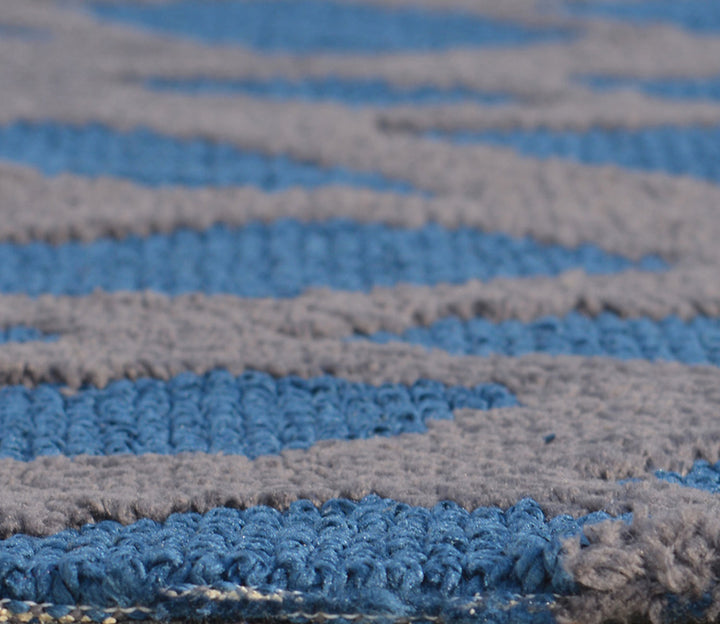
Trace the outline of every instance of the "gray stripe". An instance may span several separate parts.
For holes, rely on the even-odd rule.
[[[580,24],[584,35],[571,43],[551,43],[518,49],[459,50],[436,54],[396,54],[377,57],[377,63],[368,64],[364,58],[343,55],[310,57],[299,59],[284,55],[264,56],[236,48],[215,48],[152,35],[139,30],[96,22],[84,12],[64,10],[48,0],[29,3],[19,0],[3,0],[3,18],[18,24],[52,29],[55,37],[41,46],[36,43],[0,42],[4,63],[0,70],[11,77],[14,64],[40,74],[32,86],[42,90],[53,84],[56,99],[68,78],[67,67],[74,67],[73,83],[83,76],[108,77],[126,79],[130,76],[211,74],[237,77],[279,75],[293,78],[307,75],[378,76],[402,84],[464,85],[480,89],[505,90],[539,98],[561,95],[566,90],[571,76],[581,73],[612,73],[647,76],[675,75],[702,76],[720,72],[720,41],[694,35],[666,25],[640,28],[631,25],[597,19],[587,20],[569,19],[525,1],[496,3],[456,0],[463,8],[534,23]],[[427,3],[448,4],[437,0],[422,0]],[[26,94],[31,85],[25,80],[23,84]],[[97,98],[101,91],[95,90],[92,95]]]
[[[0,42],[0,50],[10,62],[0,67],[0,72],[8,74],[3,80],[12,78],[14,63],[19,68],[28,67],[52,80],[51,74],[62,68],[74,67],[73,78],[93,76],[97,79],[125,80],[130,76],[212,74],[222,76],[253,76],[257,77],[277,75],[294,78],[310,75],[334,75],[383,78],[402,84],[428,84],[451,85],[457,82],[481,89],[498,89],[529,93],[533,88],[545,93],[557,91],[562,85],[562,76],[557,76],[548,84],[526,69],[518,54],[513,55],[512,63],[504,62],[506,72],[489,63],[485,72],[476,72],[478,53],[474,51],[454,51],[437,54],[395,54],[378,56],[373,70],[362,56],[328,55],[299,58],[283,54],[264,56],[239,47],[223,47],[215,48],[177,39],[156,37],[143,31],[93,20],[85,13],[59,10],[55,3],[27,3],[20,0],[4,0],[3,9],[6,20],[51,29],[55,38],[35,47],[15,42]],[[31,87],[42,89],[42,84],[29,85],[25,79],[23,85],[26,92]]]
[[[300,496],[319,502],[338,496],[357,498],[372,492],[422,506],[450,498],[469,508],[484,505],[510,506],[526,495],[537,499],[548,514],[571,513],[575,515],[601,509],[615,513],[709,502],[710,494],[656,481],[647,471],[659,467],[683,471],[699,456],[716,461],[720,436],[716,424],[720,369],[563,357],[530,356],[519,358],[447,358],[438,353],[407,359],[398,354],[373,360],[381,371],[364,366],[347,376],[378,382],[400,376],[409,381],[428,375],[450,383],[474,383],[491,380],[506,384],[515,391],[526,407],[481,411],[460,410],[453,421],[430,422],[429,433],[366,440],[321,442],[307,451],[294,450],[250,461],[243,457],[190,454],[176,456],[44,457],[28,463],[0,460],[0,533],[49,534],[64,527],[111,518],[127,523],[142,517],[163,518],[174,511],[263,504],[285,507]],[[618,478],[649,477],[649,483],[617,485]],[[544,441],[550,432],[557,436],[550,444]]]
[[[427,111],[374,112],[349,109],[333,103],[280,102],[256,100],[248,97],[188,97],[180,94],[149,92],[139,87],[107,83],[87,77],[68,81],[68,93],[50,83],[28,88],[24,77],[9,76],[9,93],[0,114],[0,120],[9,122],[18,118],[44,120],[48,117],[70,123],[97,121],[121,129],[140,125],[178,136],[199,136],[235,142],[242,147],[272,153],[284,152],[324,164],[373,169],[408,180],[430,190],[456,192],[466,189],[470,172],[483,178],[504,169],[507,176],[512,169],[534,171],[538,169],[536,159],[519,157],[508,149],[483,146],[460,146],[395,134],[388,136],[382,129],[392,128],[392,117],[401,116],[411,127],[440,126],[507,127],[547,125],[555,127],[586,128],[598,124],[638,127],[655,123],[717,123],[720,119],[720,106],[711,104],[690,104],[659,101],[639,94],[620,92],[594,98],[568,96],[560,102],[520,105],[497,108],[457,107]],[[94,97],[78,97],[77,92],[85,93],[92,88],[101,89]],[[576,164],[565,168],[569,173],[586,167]],[[57,91],[55,98],[41,98],[49,94],[48,89]],[[627,117],[628,106],[634,110],[633,117]],[[336,140],[327,142],[328,133]]]
[[[448,143],[398,134],[385,134],[377,128],[375,113],[356,111],[325,103],[313,104],[266,102],[245,98],[193,98],[172,94],[151,94],[138,89],[101,86],[98,97],[78,99],[70,94],[66,98],[59,92],[50,98],[48,93],[27,94],[27,89],[11,89],[0,113],[1,120],[53,118],[72,123],[83,123],[93,120],[121,129],[142,125],[181,137],[198,136],[232,142],[243,148],[274,154],[286,153],[297,158],[328,166],[340,166],[383,173],[387,176],[415,184],[418,188],[440,193],[469,195],[489,204],[508,190],[511,198],[531,199],[541,206],[570,194],[570,201],[581,206],[593,201],[597,188],[609,189],[614,179],[627,178],[626,186],[640,188],[649,180],[652,189],[667,183],[667,175],[621,172],[616,167],[592,167],[570,162],[553,161],[545,162],[517,155],[511,149],[483,146],[459,146]],[[86,92],[99,86],[95,84],[71,85],[70,90]],[[652,190],[643,190],[630,197],[648,197]],[[618,193],[623,209],[633,210],[622,196]],[[530,118],[536,117],[536,110],[527,109]],[[518,199],[500,200],[501,205]]]
[[[147,376],[166,377],[185,370],[203,371],[220,366],[237,373],[251,367],[282,375],[295,373],[310,377],[324,372],[375,384],[390,381],[410,383],[424,376],[459,385],[493,381],[509,386],[525,407],[486,414],[460,413],[454,423],[436,423],[428,436],[351,443],[360,455],[354,456],[344,443],[325,443],[306,453],[293,454],[308,461],[307,474],[293,463],[280,477],[268,477],[267,487],[253,483],[246,496],[255,492],[288,491],[280,484],[293,473],[302,474],[301,484],[315,483],[308,474],[339,476],[334,489],[321,480],[322,492],[341,496],[348,483],[357,483],[354,496],[373,489],[383,494],[428,502],[428,492],[472,506],[485,503],[506,504],[523,495],[533,495],[551,509],[579,510],[597,508],[614,498],[617,510],[625,510],[621,497],[604,496],[618,487],[603,481],[643,475],[649,467],[686,470],[698,455],[715,462],[719,437],[715,424],[720,374],[718,368],[535,355],[518,358],[455,357],[408,346],[340,342],[336,339],[363,322],[387,327],[413,292],[417,303],[408,306],[404,323],[416,322],[429,288],[374,294],[379,318],[361,310],[362,296],[345,298],[343,308],[356,313],[341,321],[334,306],[344,300],[339,293],[317,293],[280,306],[274,301],[249,302],[229,297],[190,296],[173,299],[151,294],[96,294],[82,299],[5,297],[0,300],[1,317],[8,323],[24,322],[61,335],[57,343],[8,344],[0,348],[0,370],[4,382],[66,381],[76,386],[85,381],[103,385],[109,378]],[[556,289],[572,291],[597,286],[578,274],[555,280],[539,280],[530,287],[507,281],[506,286],[523,297],[479,298],[483,288],[502,287],[502,282],[476,287],[475,303],[459,308],[470,314],[477,305],[498,317],[535,305],[559,305]],[[628,304],[654,306],[666,296],[680,307],[688,294],[647,281],[644,296],[640,274],[636,284],[620,281],[620,288],[634,293]],[[685,285],[691,293],[701,283],[718,283],[706,273],[675,275],[675,289]],[[356,476],[356,465],[377,467],[378,477]],[[320,452],[329,452],[326,471],[312,456]],[[204,489],[183,499],[191,502],[208,495]],[[116,497],[109,480],[100,490]],[[545,445],[543,437],[553,432],[556,441]],[[291,488],[287,500],[304,492]],[[468,473],[468,466],[478,466],[478,473]],[[388,463],[378,462],[385,449]],[[235,474],[230,483],[245,481]],[[437,482],[427,476],[437,470]],[[589,298],[590,305],[605,305]],[[9,472],[5,483],[14,483]]]
[[[574,247],[590,241],[610,251],[636,259],[648,254],[659,254],[672,261],[716,260],[720,255],[716,242],[720,237],[720,222],[715,215],[720,199],[720,187],[707,183],[661,175],[654,176],[633,175],[610,167],[592,171],[542,161],[533,166],[535,174],[518,178],[512,166],[494,176],[488,174],[476,199],[455,196],[429,199],[346,188],[302,189],[267,194],[253,188],[184,190],[176,189],[150,189],[107,178],[92,180],[70,175],[48,178],[30,169],[0,163],[4,217],[0,227],[0,238],[23,242],[40,239],[60,242],[73,238],[88,240],[101,236],[166,232],[181,226],[203,228],[220,221],[236,226],[255,219],[270,220],[286,216],[306,220],[347,217],[363,221],[381,221],[397,226],[418,227],[432,220],[448,227],[468,225],[518,236],[530,235],[542,241]]]
[[[107,478],[86,467],[76,489],[67,489],[69,498],[58,498],[58,488],[45,490],[55,504],[33,489],[20,496],[24,487],[14,475],[18,469],[33,483],[47,485],[50,474],[67,474],[75,464],[44,464],[64,459],[44,459],[28,464],[7,463],[7,500],[18,499],[17,507],[7,506],[6,530],[43,531],[48,517],[42,506],[59,515],[52,527],[105,516],[131,520],[147,513],[161,515],[178,508],[263,502],[286,503],[299,495],[319,500],[334,496],[360,496],[371,491],[424,505],[448,497],[470,507],[482,504],[509,505],[524,495],[534,496],[551,513],[584,511],[603,508],[621,513],[648,500],[632,488],[626,496],[617,479],[646,476],[648,469],[686,470],[697,456],[716,461],[720,436],[716,426],[720,368],[537,355],[521,357],[456,357],[402,345],[347,343],[314,337],[326,332],[322,317],[287,310],[296,338],[263,328],[257,322],[274,302],[259,302],[253,313],[247,302],[229,297],[185,297],[172,300],[156,295],[96,295],[82,299],[44,297],[33,302],[20,297],[3,297],[3,319],[17,319],[65,334],[56,344],[8,345],[0,348],[0,369],[5,380],[35,381],[41,378],[103,384],[111,377],[148,375],[165,377],[184,370],[202,371],[221,365],[236,373],[251,367],[282,375],[293,373],[309,376],[325,373],[377,384],[387,381],[411,383],[422,377],[469,385],[491,380],[508,386],[525,407],[484,412],[461,411],[454,422],[434,423],[428,435],[366,441],[321,443],[309,451],[295,451],[249,463],[244,458],[160,458],[152,462],[184,462],[167,468],[136,466],[149,458],[114,458],[86,460],[116,466]],[[164,471],[182,476],[145,496],[139,475],[160,475]],[[548,445],[543,438],[552,432],[557,437]],[[63,477],[63,489],[72,482]]]
[[[422,132],[435,129],[444,131],[525,128],[545,127],[558,130],[571,129],[584,130],[590,128],[639,128],[649,126],[681,124],[716,124],[720,119],[720,105],[711,103],[678,101],[657,99],[637,92],[620,90],[607,93],[598,93],[578,88],[568,90],[562,98],[530,104],[507,105],[500,107],[482,107],[467,104],[424,109],[411,106],[379,112],[378,123],[386,130]],[[637,115],[628,116],[628,110],[637,111]]]
[[[480,89],[507,90],[538,100],[539,107],[510,107],[508,114],[531,124],[542,112],[546,98],[571,96],[576,90],[570,86],[572,76],[581,73],[615,73],[649,75],[668,73],[700,76],[720,72],[720,42],[698,37],[667,27],[638,28],[617,23],[605,24],[599,20],[581,20],[585,35],[570,43],[542,44],[531,48],[492,50],[461,50],[435,54],[404,54],[384,56],[370,66],[362,56],[321,56],[302,58],[278,55],[269,57],[239,49],[214,48],[180,40],[158,37],[140,30],[97,22],[85,13],[59,9],[51,3],[27,3],[20,0],[5,0],[3,10],[8,20],[30,26],[51,28],[55,37],[43,42],[0,41],[0,51],[6,62],[0,70],[7,91],[3,111],[10,118],[36,110],[39,117],[60,115],[64,109],[77,112],[90,105],[99,115],[109,104],[118,114],[127,108],[120,105],[128,96],[123,85],[131,76],[208,74],[233,77],[281,75],[295,78],[308,75],[379,76],[400,84],[464,85]],[[633,100],[633,116],[627,117],[625,96],[609,94],[601,111],[616,108],[615,123],[639,125],[672,117],[678,122],[717,118],[716,107],[700,105],[674,105],[640,97]],[[597,122],[585,104],[568,97],[567,107],[577,122],[585,125]],[[509,8],[495,11],[536,22],[538,13],[529,4],[524,11],[519,3]],[[37,80],[27,81],[27,69],[31,68]],[[549,122],[563,123],[545,112]],[[549,16],[548,21],[571,22]],[[673,49],[674,55],[667,56],[666,49]]]
[[[414,286],[401,285],[391,289],[375,289],[369,294],[320,290],[309,292],[292,301],[271,301],[243,302],[246,318],[286,335],[301,338],[342,338],[356,333],[368,334],[383,330],[398,333],[416,325],[428,325],[445,316],[457,316],[464,319],[480,316],[495,321],[513,318],[528,321],[547,315],[562,316],[574,309],[595,316],[604,311],[611,311],[626,317],[647,316],[658,320],[673,314],[687,320],[697,315],[720,316],[720,288],[714,267],[701,267],[658,274],[630,271],[614,276],[588,276],[581,271],[573,271],[555,278],[498,279],[487,283],[474,281],[463,285]],[[231,308],[230,299],[222,304],[218,298],[217,305]],[[202,299],[198,297],[193,304],[199,306]]]
[[[172,59],[219,54],[219,64],[237,68],[249,57],[240,52],[212,51],[189,43],[173,43],[128,29],[96,26],[94,21],[74,13],[58,12],[59,22],[54,38],[42,43],[0,42],[0,55],[8,61],[0,66],[0,79],[6,87],[0,120],[55,118],[80,124],[92,119],[120,128],[142,125],[179,136],[202,136],[233,141],[243,147],[273,153],[287,153],[305,160],[381,172],[431,191],[470,195],[490,204],[510,188],[510,197],[547,204],[575,189],[569,201],[582,207],[593,200],[596,188],[609,189],[607,181],[619,175],[616,169],[587,167],[572,163],[543,163],[519,156],[506,149],[476,146],[463,147],[384,132],[381,127],[384,113],[351,110],[337,105],[263,102],[247,98],[189,98],[181,95],[148,92],[125,81],[150,57],[167,58],[160,53],[168,47]],[[685,122],[720,121],[720,106],[666,103],[637,95],[609,94],[600,111],[574,90],[563,88],[563,96],[549,103],[546,99],[502,111],[466,109],[472,123],[525,124],[543,123],[584,126],[596,123],[598,113],[607,122],[636,124],[673,120]],[[608,47],[608,36],[582,38],[582,50],[567,46],[538,46],[531,58],[526,51],[487,52],[440,55],[451,67],[468,65],[475,76],[478,61],[485,67],[496,67],[492,54],[499,54],[497,68],[505,76],[507,66],[521,68],[524,81],[546,54],[551,54],[541,66],[581,70],[558,59],[588,59],[604,55],[588,52],[622,48],[620,42]],[[695,61],[709,57],[710,43],[672,55],[672,59],[688,56]],[[635,173],[637,188],[647,180],[667,180],[663,177]],[[457,83],[462,69],[446,72],[443,65],[438,73]],[[11,1],[12,13],[22,14],[25,9]],[[623,201],[620,205],[629,212],[640,213]],[[264,71],[273,72],[272,66],[263,60]],[[403,74],[418,75],[403,65]],[[626,53],[622,62],[634,58],[632,53]],[[444,119],[445,113],[427,113]],[[412,57],[415,62],[425,63],[422,57]],[[313,63],[303,60],[302,70]],[[629,102],[634,115],[626,114]],[[366,68],[365,60],[353,59]],[[618,40],[625,41],[621,28]],[[35,78],[28,82],[28,71]]]
[[[230,296],[187,295],[171,298],[154,293],[95,293],[83,298],[46,296],[34,299],[23,296],[0,296],[0,317],[4,325],[25,324],[60,337],[54,342],[10,343],[0,346],[0,381],[7,383],[58,381],[77,387],[86,381],[103,387],[109,379],[147,375],[164,378],[185,370],[204,371],[221,366],[239,372],[248,367],[284,374],[316,375],[324,371],[355,375],[367,371],[376,380],[388,375],[399,380],[416,375],[416,359],[426,352],[418,347],[343,342],[338,339],[357,333],[370,333],[381,330],[396,332],[452,314],[467,318],[480,314],[494,320],[517,318],[527,320],[548,314],[561,315],[577,309],[594,315],[606,309],[627,316],[647,315],[658,318],[673,314],[686,318],[699,314],[720,316],[720,287],[714,267],[671,271],[663,274],[628,272],[614,276],[587,277],[583,272],[571,272],[556,278],[500,279],[487,283],[473,282],[460,286],[441,285],[434,287],[399,286],[393,289],[376,289],[370,294],[316,290],[291,300],[245,300]],[[462,359],[439,354],[427,361],[439,375],[446,365],[462,366]]]

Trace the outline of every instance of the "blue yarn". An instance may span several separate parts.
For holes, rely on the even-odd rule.
[[[490,621],[505,621],[502,608],[507,599],[534,593],[536,607],[552,602],[552,594],[567,595],[576,589],[560,560],[561,539],[581,534],[583,525],[611,518],[603,512],[575,520],[569,514],[547,519],[536,502],[525,498],[506,511],[488,506],[469,512],[452,502],[441,502],[429,510],[370,495],[359,502],[333,498],[319,508],[306,500],[295,501],[285,512],[259,505],[244,510],[218,508],[206,513],[174,513],[164,523],[145,519],[125,527],[111,520],[42,538],[16,535],[0,542],[0,598],[59,605],[151,607],[156,618],[197,616],[200,606],[208,616],[235,607],[235,616],[256,617],[281,614],[283,609],[340,613],[387,614],[394,617],[459,613],[479,595],[489,601],[485,609],[478,605],[478,617],[488,616]],[[234,605],[168,598],[163,589],[181,591],[202,585],[227,590],[237,585],[256,588],[263,592],[299,592],[302,602],[292,595],[281,595],[284,603],[237,600]]]
[[[517,405],[516,399],[505,387],[495,384],[479,385],[471,388],[449,387],[435,381],[421,380],[411,385],[387,384],[377,387],[327,376],[307,380],[292,376],[276,379],[265,373],[248,372],[236,378],[224,371],[215,371],[202,376],[186,372],[168,381],[145,378],[137,381],[121,380],[100,389],[88,387],[67,398],[54,386],[43,384],[31,389],[16,385],[0,389],[0,456],[25,461],[44,455],[99,455],[197,452],[239,454],[252,458],[289,449],[307,449],[320,440],[334,439],[347,440],[425,432],[427,419],[453,419],[453,410],[467,407],[483,410]]]
[[[431,132],[427,136],[449,139],[458,144],[482,143],[513,148],[523,154],[544,159],[555,156],[569,158],[588,164],[612,164],[637,170],[660,171],[678,175],[687,175],[720,183],[720,126],[656,126],[637,129],[607,128],[594,128],[586,131],[564,130],[554,130],[546,128],[501,130],[446,132]]]
[[[73,125],[56,122],[19,122],[0,126],[0,160],[8,160],[34,167],[46,175],[69,173],[90,177],[111,176],[128,179],[139,184],[153,187],[171,185],[194,187],[253,185],[272,192],[296,186],[312,188],[331,183],[405,193],[413,191],[410,184],[388,179],[378,173],[353,171],[340,167],[327,168],[294,160],[287,156],[274,156],[242,150],[230,143],[203,139],[185,139],[168,136],[143,128],[123,132],[102,124]]]
[[[720,100],[720,76],[704,77],[681,77],[645,78],[597,75],[579,77],[579,81],[599,91],[603,91],[629,87],[638,89],[652,96],[678,100]]]
[[[23,325],[16,325],[5,328],[0,328],[0,344],[11,343],[21,343],[35,341],[42,341],[49,342],[57,340],[58,336],[54,334],[47,334],[34,328]]]
[[[313,286],[353,291],[367,291],[376,286],[391,286],[398,283],[433,284],[443,282],[462,283],[472,279],[487,280],[502,276],[554,275],[576,267],[593,274],[618,272],[634,267],[650,270],[665,270],[666,264],[654,255],[636,263],[588,244],[572,249],[462,227],[451,230],[432,223],[417,229],[398,228],[375,223],[365,224],[343,219],[306,223],[285,219],[266,224],[256,222],[240,227],[217,225],[201,232],[186,229],[146,237],[130,236],[121,240],[105,238],[89,242],[70,242],[58,245],[36,242],[30,244],[0,243],[0,292],[19,292],[37,296],[42,293],[84,295],[98,288],[108,291],[150,289],[174,295],[188,292],[227,293],[249,297],[292,297]]]
[[[398,335],[387,332],[378,332],[367,337],[370,341],[384,343],[398,340],[433,348],[440,348],[454,354],[485,356],[494,353],[515,356],[536,352],[558,355],[607,356],[623,359],[674,360],[689,364],[712,364],[720,366],[720,318],[696,317],[686,322],[674,316],[657,321],[647,318],[624,319],[606,311],[593,319],[574,311],[561,318],[549,316],[528,323],[512,320],[495,323],[480,317],[465,321],[455,317],[444,318],[427,327],[414,327]]]
[[[264,79],[221,79],[206,77],[184,78],[156,78],[146,81],[149,87],[161,90],[178,91],[186,94],[237,93],[280,101],[295,99],[310,101],[334,100],[355,106],[435,105],[466,102],[475,102],[483,104],[503,104],[512,101],[512,97],[504,93],[479,92],[469,88],[458,86],[448,88],[431,85],[409,87],[392,84],[380,79],[355,79],[330,76],[322,78],[311,78],[295,81],[282,78]]]
[[[566,3],[567,8],[573,13],[590,16],[620,19],[639,24],[647,24],[655,22],[669,22],[692,31],[710,33],[720,30],[720,4],[713,0],[642,0],[638,2],[584,0]]]
[[[514,22],[491,19],[460,11],[434,11],[415,8],[392,8],[352,3],[315,0],[277,0],[271,3],[261,0],[225,0],[221,2],[207,2],[203,0],[182,0],[167,4],[113,3],[98,3],[91,6],[94,13],[100,17],[215,44],[243,44],[263,51],[305,53],[328,51],[336,53],[389,52],[408,50],[438,50],[456,47],[477,46],[519,45],[549,41],[567,41],[572,35],[567,29],[532,27]]]
[[[659,470],[655,472],[656,477],[663,480],[692,488],[704,490],[713,493],[720,493],[720,462],[715,463],[714,465],[705,460],[696,460],[693,465],[692,469],[684,476],[674,472]]]

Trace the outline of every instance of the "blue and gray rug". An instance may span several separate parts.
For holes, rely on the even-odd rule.
[[[564,624],[714,622],[720,607],[720,1],[699,0],[0,0],[0,622],[31,624],[172,622]]]

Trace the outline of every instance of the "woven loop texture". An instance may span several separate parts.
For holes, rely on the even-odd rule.
[[[123,624],[133,621],[168,622],[567,624],[710,623],[720,619],[720,212],[720,2],[700,0],[1,0],[0,13],[0,624]]]

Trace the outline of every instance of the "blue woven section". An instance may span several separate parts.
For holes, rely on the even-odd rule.
[[[705,490],[714,493],[720,493],[720,462],[712,464],[705,460],[696,460],[691,469],[684,477],[677,473],[661,470],[656,471],[655,475],[662,480],[697,489]]]
[[[453,410],[465,407],[483,410],[516,405],[516,400],[505,388],[496,384],[479,385],[472,388],[450,387],[428,380],[421,380],[410,386],[391,384],[376,387],[327,376],[308,380],[295,377],[274,378],[265,373],[249,372],[237,378],[226,372],[216,371],[202,376],[186,373],[167,381],[149,379],[116,381],[104,389],[86,388],[66,398],[54,386],[42,385],[32,389],[17,385],[0,389],[0,456],[27,461],[43,455],[98,455],[197,452],[239,454],[254,458],[261,455],[278,453],[284,449],[309,448],[319,440],[334,439],[347,440],[425,432],[427,419],[451,419]]]
[[[377,173],[352,171],[341,167],[326,168],[294,160],[287,156],[273,156],[240,150],[232,144],[201,139],[185,139],[168,136],[146,129],[119,131],[100,124],[72,125],[53,122],[36,123],[17,122],[0,127],[0,158],[34,167],[49,176],[65,172],[91,177],[111,176],[129,179],[137,183],[150,186],[179,185],[192,187],[211,186],[252,185],[270,191],[296,186],[309,187],[337,184],[408,193],[412,188],[409,184],[390,180]]]
[[[689,364],[709,363],[720,366],[720,318],[697,317],[688,322],[672,316],[659,321],[647,318],[623,319],[612,313],[604,313],[594,319],[572,311],[564,317],[544,317],[529,323],[513,320],[494,323],[482,318],[476,318],[465,321],[452,317],[440,320],[428,327],[418,327],[409,329],[399,336],[384,331],[368,336],[371,341],[384,343],[399,340],[434,348],[440,348],[455,354],[484,355],[495,353],[514,356],[535,352],[592,356],[599,355],[624,359],[673,360]]]
[[[226,589],[239,584],[266,592],[280,590],[301,592],[304,612],[388,613],[393,619],[421,614],[438,615],[455,605],[473,600],[475,593],[568,594],[574,587],[559,558],[560,539],[581,533],[583,525],[610,518],[600,511],[576,520],[566,514],[548,520],[534,501],[526,498],[505,512],[497,508],[478,508],[471,513],[448,501],[428,509],[370,496],[359,502],[331,499],[319,509],[306,500],[295,501],[285,513],[263,506],[240,510],[219,508],[203,515],[195,513],[172,514],[164,524],[145,519],[126,527],[110,520],[40,539],[19,534],[0,542],[0,596],[17,600],[54,603],[58,605],[131,606],[146,605],[155,607],[157,616],[187,617],[160,594],[163,588],[187,589],[198,584]],[[281,614],[282,604],[256,600],[234,615],[250,618]],[[206,616],[223,605],[207,606]]]
[[[580,15],[614,18],[641,24],[648,24],[654,22],[668,22],[696,32],[711,32],[720,30],[720,4],[715,0],[643,0],[630,2],[618,1],[577,0],[566,5],[570,11]]]
[[[720,100],[720,76],[707,77],[703,78],[679,77],[652,79],[645,78],[597,75],[599,76],[585,76],[578,78],[581,82],[595,89],[602,91],[628,87],[638,89],[650,95],[669,99],[684,100]]]
[[[549,40],[567,40],[570,36],[568,31],[555,28],[533,28],[517,23],[489,19],[458,11],[432,11],[413,8],[388,8],[366,4],[313,0],[225,0],[221,2],[207,2],[203,0],[182,0],[168,4],[114,3],[99,3],[93,6],[94,12],[101,17],[216,44],[236,43],[263,50],[305,53],[320,51],[345,52],[387,52],[405,50],[436,50],[454,47],[475,46],[519,45]]]
[[[346,79],[332,76],[324,78],[309,78],[298,81],[276,78],[268,80],[252,79],[239,80],[204,78],[157,78],[147,81],[148,86],[155,89],[177,91],[187,94],[238,93],[275,100],[296,99],[310,101],[333,100],[356,106],[436,105],[469,102],[484,104],[503,104],[513,101],[510,96],[502,93],[480,92],[462,87],[443,88],[430,85],[411,87],[394,85],[380,79]]]
[[[541,158],[557,156],[569,158],[588,164],[612,164],[633,169],[688,175],[720,183],[720,126],[657,126],[631,130],[618,128],[595,128],[587,131],[555,130],[544,128],[503,130],[467,131],[448,133],[431,132],[429,136],[447,138],[459,144],[483,143],[511,147],[523,154]]]
[[[589,245],[571,249],[464,227],[452,230],[431,224],[414,230],[342,220],[304,223],[288,219],[265,224],[255,222],[237,229],[219,224],[201,232],[185,229],[169,234],[157,234],[145,238],[133,236],[120,240],[101,239],[87,243],[70,242],[59,245],[37,242],[29,244],[0,243],[0,292],[44,293],[82,295],[99,288],[109,291],[151,289],[171,294],[191,292],[226,293],[250,297],[272,296],[291,297],[312,286],[326,286],[336,289],[355,291],[405,282],[418,284],[461,283],[474,278],[485,280],[502,276],[555,275],[578,266],[590,273],[612,273],[635,267],[651,270],[665,270],[666,264],[655,256],[636,263]]]
[[[4,328],[0,328],[0,344],[11,343],[11,342],[20,343],[36,341],[53,341],[57,339],[57,336],[53,334],[47,334],[34,328],[23,325],[17,325]]]

